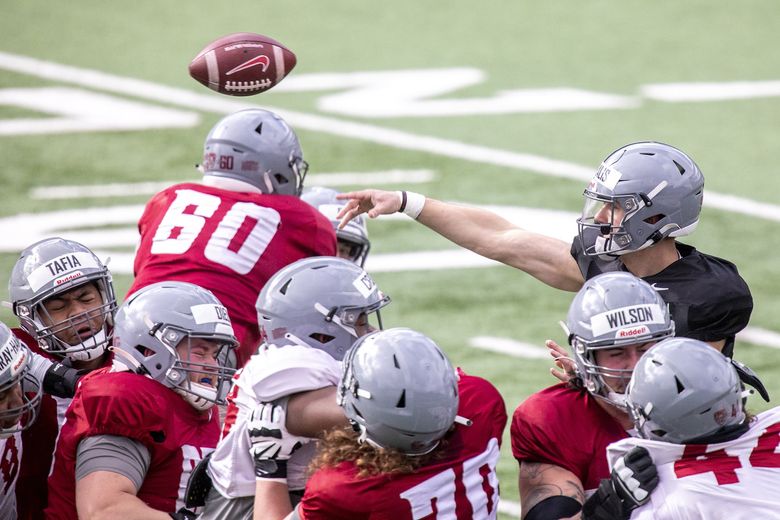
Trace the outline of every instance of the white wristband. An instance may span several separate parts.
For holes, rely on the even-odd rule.
[[[424,195],[414,192],[400,191],[402,202],[399,211],[414,219],[416,219],[422,211],[426,201],[426,197]]]

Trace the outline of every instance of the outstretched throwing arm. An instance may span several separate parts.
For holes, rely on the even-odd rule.
[[[524,271],[548,285],[562,290],[577,291],[584,281],[576,262],[569,252],[570,244],[555,238],[521,229],[493,212],[479,208],[439,201],[415,193],[392,191],[370,189],[340,194],[338,198],[347,201],[338,216],[342,227],[351,219],[363,213],[372,218],[401,211],[455,243],[478,254]]]

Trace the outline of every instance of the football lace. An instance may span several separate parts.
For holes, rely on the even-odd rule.
[[[267,78],[262,80],[250,81],[228,81],[225,85],[225,90],[243,92],[257,90],[265,90],[271,86],[271,81]]]

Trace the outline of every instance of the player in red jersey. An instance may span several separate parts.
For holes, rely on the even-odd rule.
[[[507,419],[503,400],[497,390],[486,380],[455,371],[445,355],[431,339],[410,329],[395,328],[374,333],[359,339],[347,354],[337,392],[338,402],[351,425],[333,430],[325,436],[313,465],[317,469],[307,484],[303,499],[289,517],[308,520],[339,518],[343,519],[400,520],[420,518],[458,519],[494,519],[498,514],[498,480],[495,469],[498,461],[501,438]],[[264,497],[263,509],[255,508],[255,518],[277,518],[291,509],[286,493],[274,493],[277,483],[264,479],[258,479],[256,500]],[[275,444],[283,445],[278,457],[268,458],[282,464],[292,447],[269,435],[266,439],[271,454]],[[273,414],[268,414],[267,430],[284,429],[285,425],[273,425]],[[294,416],[287,415],[286,428],[296,421]]]
[[[239,368],[255,353],[260,341],[255,311],[252,304],[268,279],[282,267],[302,258],[321,255],[330,256],[336,254],[336,239],[330,222],[315,209],[299,199],[308,165],[303,159],[301,148],[294,132],[280,117],[266,110],[248,109],[226,116],[214,126],[205,140],[202,184],[191,183],[174,185],[160,192],[149,201],[139,222],[140,242],[135,261],[135,280],[128,295],[151,283],[168,280],[178,280],[197,284],[212,291],[228,309],[240,344],[237,354]]]
[[[780,408],[774,408],[753,417],[745,411],[746,392],[736,364],[699,341],[686,338],[675,338],[662,341],[648,351],[637,364],[627,390],[627,401],[639,438],[627,438],[608,447],[609,461],[620,471],[620,461],[629,450],[646,449],[649,453],[658,471],[658,485],[631,515],[613,515],[609,518],[643,520],[704,519],[752,519],[777,518],[780,507],[780,456],[777,451],[780,440]]]
[[[111,358],[108,348],[111,339],[116,302],[110,272],[92,251],[78,242],[57,237],[52,237],[36,242],[23,250],[13,268],[9,284],[9,291],[13,310],[20,322],[21,329],[14,329],[15,335],[40,357],[33,360],[36,365],[43,365],[43,357],[51,366],[42,377],[44,391],[38,419],[32,427],[24,431],[22,435],[24,445],[36,448],[24,450],[17,490],[18,513],[21,520],[42,518],[47,498],[47,480],[51,467],[56,440],[74,391],[78,375],[109,365]]]
[[[731,357],[735,335],[747,325],[753,306],[750,290],[733,263],[701,252],[676,240],[694,232],[698,224],[703,197],[704,176],[691,157],[673,146],[656,142],[639,142],[620,147],[605,158],[584,191],[585,202],[581,218],[577,219],[580,234],[571,243],[521,228],[487,210],[439,201],[416,193],[364,190],[340,195],[339,199],[350,199],[341,214],[342,223],[366,211],[371,218],[383,214],[403,212],[452,241],[481,255],[524,271],[546,284],[559,289],[577,291],[586,280],[604,272],[627,271],[656,286],[667,303],[676,326],[677,335],[707,341]]]
[[[212,293],[193,284],[171,281],[147,286],[128,298],[117,313],[114,330],[113,367],[92,372],[81,380],[60,434],[49,484],[49,503],[45,512],[47,518],[103,517],[128,519],[183,518],[181,509],[190,472],[201,459],[216,446],[219,433],[219,418],[214,403],[223,403],[233,369],[227,368],[230,351],[237,344],[226,309]]]
[[[574,298],[569,310],[566,322],[578,377],[574,382],[555,385],[532,395],[515,409],[511,426],[511,438],[513,454],[520,464],[519,479],[520,495],[524,520],[568,518],[577,514],[586,498],[610,475],[606,460],[606,449],[609,444],[627,436],[632,423],[626,409],[624,392],[635,364],[643,353],[654,343],[675,333],[667,306],[659,294],[646,282],[628,273],[617,272],[603,274],[588,280]]]
[[[42,393],[41,382],[30,371],[31,352],[16,338],[5,324],[0,323],[0,518],[16,519],[18,502],[16,496],[17,481],[19,474],[21,458],[23,454],[22,433],[34,423]],[[29,450],[37,447],[28,445]]]

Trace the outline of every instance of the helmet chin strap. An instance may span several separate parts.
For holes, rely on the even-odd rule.
[[[198,411],[205,411],[213,407],[216,402],[217,396],[217,389],[212,386],[190,381],[189,384],[189,389],[182,388],[181,386],[174,388],[174,391],[180,395],[191,405]]]
[[[67,349],[79,349],[64,353],[66,357],[73,361],[90,361],[98,358],[106,352],[108,344],[108,338],[104,327],[88,339],[76,345],[67,345]]]

